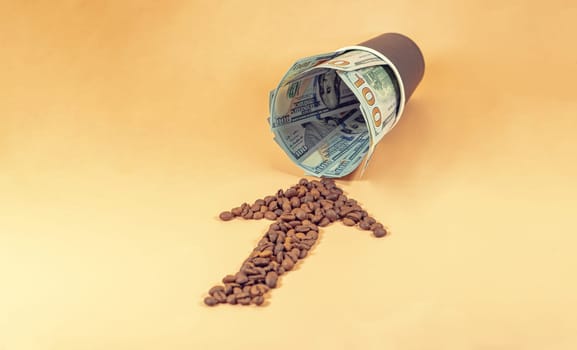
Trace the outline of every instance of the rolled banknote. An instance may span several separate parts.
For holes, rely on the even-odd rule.
[[[356,46],[342,49],[335,52],[300,59],[289,69],[276,88],[269,94],[269,107],[270,111],[269,124],[277,143],[293,161],[308,174],[319,177],[341,177],[349,174],[359,167],[364,158],[361,175],[365,170],[378,142],[394,127],[400,118],[406,99],[407,91],[402,80],[402,72],[408,71],[404,66],[399,70],[392,61],[377,50],[386,51],[396,47],[401,48],[413,43],[407,38],[398,34],[386,34],[366,42],[371,46]],[[409,83],[410,95],[422,77],[423,64],[416,83],[412,73]],[[382,41],[391,47],[381,48]]]

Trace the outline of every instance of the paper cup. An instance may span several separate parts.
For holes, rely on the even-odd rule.
[[[364,158],[363,172],[377,144],[398,122],[406,104],[423,77],[425,64],[421,51],[412,40],[403,35],[395,33],[386,33],[356,45],[342,48],[334,52],[300,59],[288,71],[270,97],[270,126],[275,136],[275,140],[293,161],[310,175],[321,177],[343,177],[357,169]]]

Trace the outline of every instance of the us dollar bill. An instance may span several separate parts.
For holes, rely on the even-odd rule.
[[[302,60],[294,64],[276,89],[270,95],[269,105],[271,114],[269,121],[270,126],[275,135],[275,140],[294,162],[309,174],[320,177],[342,177],[354,171],[365,158],[361,171],[361,175],[366,168],[377,143],[396,124],[399,98],[398,86],[391,70],[380,58],[369,52],[355,50],[333,55],[325,54]]]
[[[334,57],[334,58],[328,60],[317,64],[314,68],[319,69],[324,68],[337,69],[341,71],[354,71],[359,69],[373,66],[382,65],[383,63],[382,59],[367,51],[355,50],[351,50]]]
[[[315,75],[304,76],[297,80],[292,81],[280,87],[276,91],[270,126],[273,130],[279,128],[287,126],[289,124],[299,124],[309,120],[318,119],[324,115],[328,115],[338,113],[351,107],[358,105],[358,100],[351,90],[344,84],[340,84],[340,80],[335,70],[324,69],[324,70],[315,71]],[[324,81],[330,81],[334,82],[339,79],[334,85],[329,87],[329,91],[322,85]]]
[[[366,125],[359,109],[356,106],[348,110],[344,110],[337,113],[325,114],[307,122],[290,124],[277,130],[275,137],[280,145],[285,150],[292,160],[305,166],[314,168],[318,165],[311,163],[314,155],[321,154],[320,160],[327,156],[326,149],[342,135],[346,141],[351,134],[367,133]]]
[[[339,76],[357,97],[366,120],[371,139],[368,151],[361,168],[361,177],[365,171],[374,152],[377,144],[394,126],[398,120],[398,111],[399,101],[398,86],[394,80],[392,70],[387,66],[379,65],[367,67],[352,71],[338,71]]]

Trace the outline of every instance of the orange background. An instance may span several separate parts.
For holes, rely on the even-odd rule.
[[[577,345],[576,217],[577,165],[575,82],[577,78],[577,6],[574,1],[281,1],[0,1],[0,349],[298,349],[574,349]],[[295,184],[302,173],[273,141],[267,125],[268,93],[296,59],[354,44],[390,30],[406,34],[418,43],[426,58],[426,72],[397,127],[383,139],[365,177],[352,176],[337,183],[393,231],[383,240],[337,223],[321,231],[320,243],[296,270],[284,276],[264,307],[204,306],[201,299],[227,273],[235,272],[270,223],[263,221],[218,222],[218,212]]]

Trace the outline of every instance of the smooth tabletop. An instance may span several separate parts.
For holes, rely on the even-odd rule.
[[[169,349],[401,349],[531,349],[568,350],[577,348],[577,159],[575,82],[577,78],[577,6],[574,1],[188,1],[30,1],[0,0],[0,350]],[[204,306],[203,297],[226,274],[236,272],[270,223],[264,221],[218,221],[219,212],[293,185],[303,174],[274,142],[267,124],[268,94],[296,59],[359,43],[384,32],[400,32],[414,39],[421,48],[427,63],[424,78],[409,102],[400,123],[381,141],[367,172],[338,180],[337,184],[392,230],[390,235],[381,239],[337,223],[321,230],[320,241],[308,257],[281,279],[280,287],[271,292],[264,307]]]

